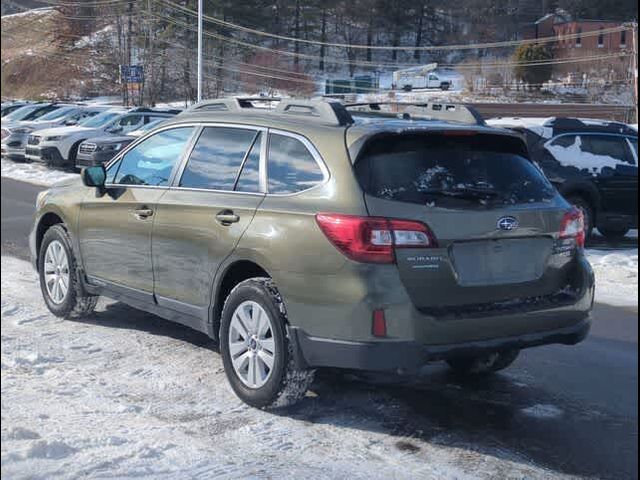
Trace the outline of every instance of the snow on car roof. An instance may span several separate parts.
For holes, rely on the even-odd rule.
[[[530,130],[544,138],[551,138],[553,135],[553,130],[552,125],[556,118],[554,117],[500,117],[487,120],[486,122],[489,126],[503,128],[524,128]]]

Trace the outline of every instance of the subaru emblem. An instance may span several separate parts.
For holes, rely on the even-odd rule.
[[[508,231],[513,231],[519,228],[519,224],[518,220],[514,217],[508,216],[509,217],[504,217],[499,220],[497,225],[499,230]]]

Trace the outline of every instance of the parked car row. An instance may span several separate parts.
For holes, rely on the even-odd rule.
[[[145,108],[130,109],[78,104],[48,103],[19,103],[18,107],[8,112],[2,119],[1,141],[2,155],[14,160],[42,162],[50,166],[68,168],[75,168],[109,160],[121,148],[129,143],[140,134],[148,128],[179,113],[179,110],[160,110]],[[117,142],[106,141],[105,137],[119,135]],[[88,140],[90,145],[82,150],[83,154],[79,155],[81,144]],[[10,105],[3,108],[3,113],[14,106]]]
[[[490,126],[510,129],[521,134],[526,141],[532,157],[559,191],[584,214],[586,232],[589,237],[595,228],[609,238],[619,238],[638,225],[638,157],[637,128],[620,123],[568,118],[498,118],[487,121]],[[134,140],[180,111],[176,110],[163,111],[143,108],[130,109],[76,104],[16,102],[2,105],[2,154],[12,159],[42,162],[55,167],[81,168],[106,163]]]

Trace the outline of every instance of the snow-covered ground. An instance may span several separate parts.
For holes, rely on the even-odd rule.
[[[49,168],[43,164],[33,163],[15,162],[3,157],[0,161],[0,170],[1,176],[44,186],[50,186],[61,181],[71,178],[77,178],[78,174]]]
[[[55,10],[51,7],[43,7],[41,8],[35,8],[27,10],[23,12],[15,13],[14,14],[2,15],[3,20],[9,19],[13,19],[31,17],[36,17],[50,14]]]
[[[204,336],[117,303],[102,302],[94,316],[81,321],[63,321],[52,316],[42,303],[35,273],[25,261],[2,256],[1,373],[2,406],[1,445],[2,478],[22,479],[67,478],[315,478],[387,479],[391,478],[464,479],[516,478],[539,479],[566,477],[531,464],[526,458],[493,441],[485,445],[470,443],[469,437],[431,424],[428,418],[418,418],[386,392],[369,388],[335,388],[333,382],[317,383],[300,405],[289,411],[271,413],[253,409],[239,402],[227,384],[218,352]],[[556,420],[557,408],[533,404],[520,406],[519,413],[541,424]],[[409,427],[398,427],[398,414],[410,417]]]
[[[595,271],[597,284],[596,289],[596,302],[625,307],[638,307],[638,248],[625,250],[607,250],[591,249],[587,250],[587,256]]]

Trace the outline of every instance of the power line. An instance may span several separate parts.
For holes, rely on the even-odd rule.
[[[203,31],[204,35],[229,43],[233,43],[247,48],[265,51],[286,56],[306,59],[315,61],[324,60],[325,63],[360,66],[379,67],[385,66],[393,68],[418,66],[414,63],[408,64],[369,62],[362,61],[336,60],[332,60],[333,57],[322,57],[315,55],[304,54],[285,51],[249,43],[208,31]],[[192,32],[196,31],[189,24],[180,21],[172,17],[166,17],[155,13],[147,12],[142,13],[155,18],[184,28]],[[444,68],[461,68],[459,64],[439,64],[438,66]],[[547,64],[547,63],[536,62],[530,65],[535,66]],[[623,56],[629,54],[616,54],[612,56]],[[478,67],[483,66],[483,64],[477,64],[473,67]],[[507,66],[503,63],[500,63],[500,67]],[[562,63],[571,63],[575,60],[573,60]],[[548,64],[553,64],[552,61]]]
[[[557,36],[532,39],[472,44],[445,45],[439,46],[397,46],[350,44],[327,42],[290,37],[261,31],[239,25],[210,16],[202,15],[206,21],[228,28],[253,34],[290,42],[304,43],[329,47],[370,50],[385,50],[436,51],[445,51],[468,50],[510,47],[533,44],[555,43],[561,39]],[[616,33],[631,28],[624,26],[620,26],[589,32],[563,35],[562,40],[581,38],[586,38],[603,34]],[[156,0],[165,5],[193,16],[198,16],[198,12],[168,0]]]

